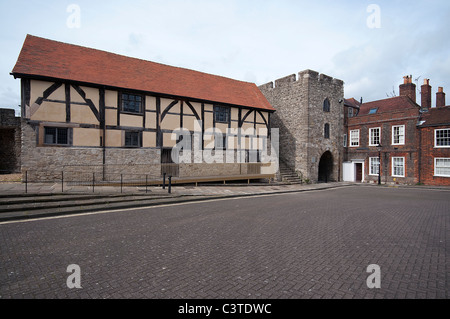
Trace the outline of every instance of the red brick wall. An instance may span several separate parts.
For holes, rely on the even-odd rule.
[[[442,177],[434,176],[434,159],[442,157],[445,158],[450,158],[450,148],[434,148],[435,142],[435,129],[450,128],[448,127],[440,126],[442,127],[428,127],[420,129],[420,133],[421,137],[420,142],[421,155],[420,164],[420,182],[426,185],[441,185],[450,186],[450,177]]]
[[[417,167],[418,162],[417,145],[417,128],[418,108],[413,108],[404,110],[370,115],[360,116],[348,119],[348,129],[347,131],[348,139],[347,155],[345,160],[365,159],[365,169],[364,173],[366,182],[378,182],[378,176],[369,175],[370,170],[369,163],[369,157],[378,157],[379,154],[376,146],[369,146],[369,132],[370,128],[381,127],[381,143],[382,147],[381,154],[381,183],[417,184],[418,180]],[[392,157],[405,157],[405,177],[392,177]],[[405,125],[405,145],[392,145],[392,127],[397,125]],[[359,147],[350,147],[350,130],[360,130],[360,143]]]

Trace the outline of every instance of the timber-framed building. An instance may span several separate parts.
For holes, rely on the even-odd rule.
[[[170,173],[176,176],[259,175],[274,173],[273,167],[265,165],[249,166],[250,162],[260,163],[262,150],[267,150],[273,108],[255,84],[124,56],[107,52],[27,35],[17,62],[11,74],[21,80],[22,148],[22,172],[32,170],[42,179],[50,179],[68,168],[81,170],[85,172],[98,171],[116,173],[148,174],[159,177],[171,164]],[[172,149],[187,135],[173,133],[180,130],[198,138],[191,146],[214,157],[213,161],[202,158],[180,163],[174,159]],[[231,151],[233,155],[225,157]]]

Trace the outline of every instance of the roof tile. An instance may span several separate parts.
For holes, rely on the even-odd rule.
[[[17,62],[11,74],[19,77],[24,75],[45,77],[100,85],[162,94],[167,95],[261,109],[271,111],[275,110],[270,104],[255,84],[191,70],[124,56],[108,52],[60,42],[50,40],[30,35],[27,35]]]

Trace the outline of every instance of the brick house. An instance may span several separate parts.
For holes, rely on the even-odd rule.
[[[445,185],[450,186],[450,106],[445,106],[445,94],[442,87],[439,87],[436,97],[436,108],[431,108],[420,117],[418,125],[419,144],[418,147],[419,156],[418,169],[418,182],[427,185]]]
[[[346,122],[347,142],[345,146],[345,161],[343,165],[344,181],[351,181],[375,183],[379,182],[384,183],[415,184],[420,183],[438,185],[448,185],[448,178],[444,176],[447,171],[446,167],[449,163],[448,134],[450,108],[444,107],[446,98],[442,103],[443,92],[441,87],[437,95],[437,108],[431,108],[431,87],[427,78],[421,88],[421,107],[416,101],[416,86],[412,81],[412,77],[406,76],[399,88],[399,96],[357,105],[359,110],[356,116],[348,117]],[[347,100],[344,106],[348,109],[355,108],[355,101]],[[437,147],[435,133],[439,131],[439,144]],[[436,168],[442,175],[434,176]]]
[[[119,173],[160,175],[169,170],[171,175],[183,177],[259,175],[273,175],[273,166],[260,165],[259,154],[267,149],[270,132],[270,118],[274,110],[255,84],[124,56],[28,35],[25,40],[16,64],[11,74],[21,80],[22,102],[22,171],[34,170],[38,179],[53,179],[69,168],[86,172],[98,172],[115,174]],[[200,152],[200,158],[191,155],[180,164],[178,156],[186,156],[186,148],[180,149],[174,158],[172,151],[182,141],[191,141],[189,150],[197,148]]]

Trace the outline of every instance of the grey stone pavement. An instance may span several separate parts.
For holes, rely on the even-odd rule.
[[[450,223],[450,188],[441,187],[395,187],[331,183],[310,185],[275,185],[175,186],[171,197],[175,203],[163,206],[51,219],[0,223],[0,299],[132,298],[165,299],[181,298],[206,299],[238,298],[247,299],[360,299],[449,299],[450,251],[448,247]],[[211,196],[243,196],[268,194],[264,196],[222,199],[175,204],[180,195]],[[369,289],[366,284],[367,268],[372,263],[381,267],[381,289]],[[68,289],[66,267],[71,264],[79,264],[81,271],[81,289]],[[154,193],[167,191],[152,187]],[[9,188],[10,195],[17,192]]]

